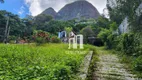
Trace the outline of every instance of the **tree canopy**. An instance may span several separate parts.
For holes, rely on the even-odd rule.
[[[126,16],[128,16],[129,21],[128,19],[130,26],[131,24],[131,28],[129,25],[129,29],[130,27],[132,31],[139,32],[142,30],[142,24],[140,22],[141,20],[140,15],[139,17],[136,13],[136,11],[138,7],[142,2],[142,0],[107,0],[108,4],[107,5],[109,11],[110,17],[111,20],[116,21],[118,25],[119,25]]]
[[[2,41],[3,40],[6,27],[6,24],[8,20],[9,22],[8,27],[10,27],[10,31],[9,31],[11,36],[16,36],[19,37],[17,36],[22,37],[27,36],[31,34],[32,32],[31,27],[32,29],[32,21],[28,19],[20,19],[18,15],[15,15],[9,12],[3,10],[1,11],[0,12],[0,41]]]

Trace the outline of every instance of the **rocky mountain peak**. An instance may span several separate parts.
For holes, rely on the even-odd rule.
[[[97,19],[100,15],[98,11],[92,4],[85,0],[78,0],[80,1],[76,1],[72,3],[66,5],[60,10],[58,10],[60,11],[56,13],[56,12],[53,8],[49,8],[42,12],[42,14],[47,14],[53,16],[54,19],[60,20],[64,20],[79,19],[91,19],[89,18]]]
[[[40,14],[45,14],[50,15],[54,18],[56,15],[57,14],[55,10],[51,7],[47,9]]]

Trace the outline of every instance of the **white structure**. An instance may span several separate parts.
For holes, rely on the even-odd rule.
[[[120,34],[129,32],[129,30],[128,25],[129,25],[128,21],[128,17],[125,17],[125,18],[120,25],[118,29],[118,30]]]
[[[142,2],[136,10],[136,12],[137,16],[141,16],[142,14]]]
[[[78,42],[80,45],[79,44],[80,48],[81,49],[85,48],[83,46],[83,35],[74,35],[74,37],[70,38],[69,41],[69,48],[67,49],[71,49],[71,43],[73,45],[73,49],[77,49],[77,48],[78,44],[77,46]]]
[[[129,26],[128,28],[129,24],[128,21],[128,17],[125,17],[125,18],[120,25],[118,29],[118,31],[120,34],[124,33],[128,33],[129,31]],[[142,2],[136,10],[136,15],[139,17],[142,15]]]

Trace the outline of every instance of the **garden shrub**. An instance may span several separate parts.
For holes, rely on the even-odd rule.
[[[116,47],[117,43],[117,35],[116,34],[112,34],[107,37],[106,45],[108,49],[112,49]]]
[[[137,55],[139,50],[138,50],[140,46],[140,44],[138,40],[135,36],[135,34],[131,33],[128,34],[127,32],[126,35],[125,33],[123,37],[122,44],[123,52],[128,55]]]
[[[51,38],[51,42],[54,43],[60,43],[62,41],[56,36],[52,36]]]
[[[95,34],[92,29],[93,28],[89,26],[84,28],[79,32],[83,35],[84,41],[84,43],[88,43],[88,37],[94,37],[95,35]]]
[[[39,44],[45,43],[45,39],[41,37],[37,37],[35,40],[36,43]]]
[[[8,39],[10,43],[15,43],[13,42],[17,39],[16,36],[9,36]]]
[[[37,44],[41,44],[45,43],[50,42],[50,34],[41,30],[37,31],[35,31],[33,37],[34,40]]]
[[[133,66],[134,70],[141,72],[142,72],[142,55],[140,56],[134,61]]]
[[[108,47],[108,43],[109,45],[108,41],[109,43],[108,37],[111,33],[111,31],[107,29],[102,29],[100,33],[99,32],[98,37],[102,39],[106,46]]]
[[[119,36],[117,36],[116,40],[117,44],[115,48],[115,50],[119,51],[123,51],[123,46],[122,48],[123,44],[122,42],[123,40],[123,34]]]
[[[52,43],[60,43],[61,41],[58,37],[50,34],[50,33],[40,30],[39,31],[35,31],[33,37],[34,40],[38,45],[51,42]]]
[[[112,34],[111,30],[106,29],[102,29],[102,30],[98,35],[98,37],[102,39],[105,44],[105,45],[107,48],[108,49],[116,48],[114,47],[117,45],[116,42],[117,34]]]

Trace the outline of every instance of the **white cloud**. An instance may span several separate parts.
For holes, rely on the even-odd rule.
[[[106,6],[107,0],[86,0],[88,1],[94,5],[101,14],[103,13],[103,9],[107,7]]]
[[[18,12],[19,15],[22,15],[25,11],[24,12],[25,8],[24,6],[21,6],[19,11]]]
[[[62,7],[69,3],[73,2],[74,1],[78,1],[76,0],[25,0],[26,5],[28,5],[30,13],[31,13],[31,15],[35,16],[39,14],[46,9],[50,7],[54,8],[56,10],[54,11],[59,11]],[[86,0],[88,1],[94,5],[98,10],[100,13],[103,13],[103,10],[106,6],[106,0]]]
[[[40,2],[42,0],[25,0],[26,5],[28,5],[30,13],[31,13],[31,15],[35,16],[42,12],[43,11],[41,7],[39,6],[41,5]]]

